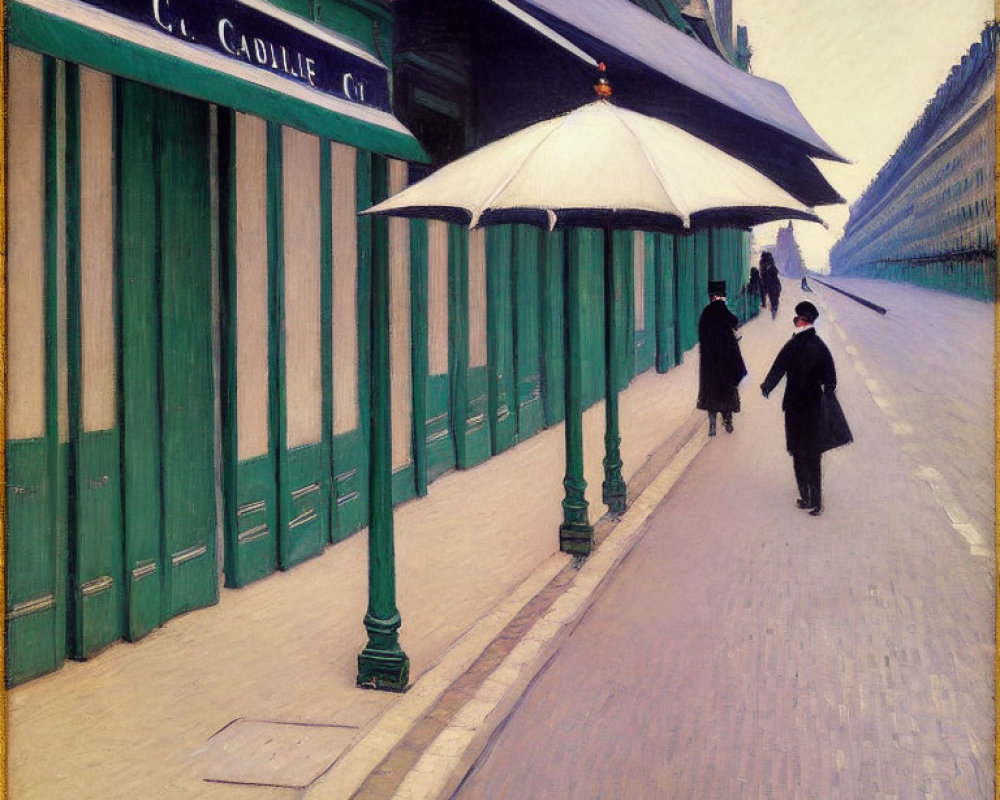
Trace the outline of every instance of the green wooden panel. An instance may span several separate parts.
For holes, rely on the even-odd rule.
[[[482,462],[489,458],[491,454],[490,427],[488,418],[489,408],[488,367],[469,367],[466,373],[467,401],[464,430],[465,448],[464,458],[458,462],[461,467],[469,467]]]
[[[233,529],[226,535],[226,585],[233,587],[243,586],[273,572],[277,564],[277,536],[278,524],[274,458],[270,453],[238,463],[236,470],[236,496],[228,499],[234,510]]]
[[[694,251],[695,279],[692,298],[693,306],[694,332],[694,343],[697,343],[697,322],[703,309],[708,303],[707,285],[709,280],[711,255],[711,232],[707,230],[700,230],[694,236]]]
[[[159,248],[161,336],[161,419],[164,585],[165,610],[169,616],[210,604],[218,600],[214,446],[214,406],[212,284],[213,269],[209,177],[209,110],[207,104],[177,95],[163,94],[158,97],[158,177],[160,237]]]
[[[679,323],[677,309],[677,258],[675,237],[668,234],[647,234],[647,264],[651,264],[654,271],[655,296],[656,367],[658,372],[663,373],[678,363],[680,351],[678,337]]]
[[[412,462],[409,464],[392,472],[392,500],[393,504],[399,504],[416,496],[416,486],[415,467]]]
[[[452,225],[449,229],[449,361],[452,378],[452,406],[455,410],[456,464],[463,469],[482,462],[490,456],[490,427],[488,419],[488,404],[489,384],[486,366],[469,368],[469,318],[468,231],[463,227]]]
[[[545,421],[549,427],[564,419],[565,409],[564,389],[565,381],[564,354],[564,305],[563,294],[565,247],[566,232],[560,231],[543,234],[541,271],[542,293],[542,314],[541,335],[542,339],[541,378]]]
[[[279,526],[278,545],[278,564],[281,569],[288,569],[300,562],[319,554],[329,539],[329,454],[322,441],[289,448],[286,443],[288,413],[286,347],[284,332],[286,321],[284,282],[285,269],[284,252],[284,227],[282,129],[277,125],[268,125],[269,268],[273,284],[273,314],[277,323],[272,330],[271,343],[273,356],[271,373],[273,377],[271,402],[276,410]]]
[[[614,265],[617,287],[615,299],[616,309],[615,318],[617,323],[616,348],[616,355],[618,367],[619,389],[626,388],[635,372],[634,354],[635,350],[634,313],[633,237],[632,230],[622,230],[613,232],[614,258]]]
[[[515,326],[514,349],[514,371],[516,386],[517,424],[517,437],[521,441],[531,436],[544,426],[544,413],[541,388],[541,324],[542,292],[541,269],[543,244],[540,230],[531,226],[519,225],[514,227],[512,271],[514,301],[512,308]]]
[[[123,635],[124,588],[119,461],[120,446],[118,430],[80,433],[75,446],[75,512],[73,536],[74,566],[73,583],[77,597],[74,643],[77,656],[86,656]]]
[[[427,480],[430,481],[447,471],[454,468],[456,464],[456,449],[450,404],[451,392],[451,378],[448,374],[428,375],[426,383],[426,408],[425,435],[427,458]]]
[[[371,380],[371,286],[373,219],[369,216],[358,216],[357,326],[358,330],[358,417],[361,422],[357,430],[334,437],[335,480],[337,485],[338,511],[341,515],[341,537],[368,524],[370,487],[369,482],[369,428]],[[358,150],[356,163],[357,207],[359,211],[370,207],[375,196],[373,169],[374,156],[370,151]]]
[[[340,524],[337,503],[333,501],[335,466],[333,462],[334,395],[333,352],[333,238],[332,167],[329,141],[320,141],[320,201],[319,205],[320,223],[321,285],[321,374],[322,412],[322,444],[327,458],[324,471],[327,490],[327,502],[328,516],[326,527],[329,542],[337,541]]]
[[[512,227],[507,225],[486,228],[487,330],[488,372],[489,377],[488,408],[491,450],[495,454],[503,451],[514,445],[516,434],[516,389],[514,365],[514,334],[512,296]]]
[[[426,220],[412,219],[410,223],[410,310],[412,412],[411,416],[413,427],[412,435],[415,493],[423,497],[427,492],[427,441],[426,436],[427,420],[428,338],[428,231]]]
[[[464,229],[456,225],[449,225],[448,231],[449,317],[448,325],[449,347],[449,370],[451,377],[451,406],[454,410],[454,430],[456,449],[456,465],[465,467],[469,464],[465,419],[468,400],[467,371],[469,360],[468,333],[468,271],[467,267],[468,235]]]
[[[82,423],[83,370],[81,348],[81,243],[79,70],[75,65],[66,65],[66,258],[67,396],[72,486],[70,557],[74,615],[73,639],[75,656],[85,656],[122,636],[124,591],[118,429],[85,433]],[[114,306],[98,310],[110,319]]]
[[[321,553],[329,537],[327,522],[329,518],[329,490],[326,478],[329,460],[325,447],[320,443],[289,449],[284,460],[285,472],[282,476],[281,505],[282,526],[279,538],[279,566],[284,570]]]
[[[58,668],[62,662],[65,637],[65,605],[57,586],[66,577],[60,573],[57,555],[56,494],[53,478],[57,473],[51,461],[52,450],[45,438],[24,440],[7,440],[6,445],[6,500],[7,504],[6,547],[6,683],[11,686]]]
[[[695,254],[695,234],[681,234],[676,237],[675,244],[677,257],[676,288],[675,300],[677,309],[678,363],[682,360],[682,354],[697,343],[697,321],[700,308],[695,312],[695,289],[698,278]]]
[[[604,369],[603,232],[595,229],[577,229],[568,231],[567,236],[570,268],[580,274],[580,329],[574,332],[581,343],[581,360],[580,364],[584,409],[598,401],[604,395]]]
[[[269,452],[240,462],[238,446],[240,420],[237,411],[237,321],[240,311],[240,299],[237,295],[236,228],[240,200],[236,196],[235,126],[232,112],[219,109],[219,201],[223,221],[220,239],[222,339],[222,405],[225,577],[226,587],[242,587],[273,572],[277,564],[277,510],[276,463],[273,431],[269,431]],[[259,358],[268,359],[270,353],[259,353]]]
[[[341,539],[363,527],[367,522],[368,485],[367,474],[367,451],[364,438],[358,429],[334,437],[334,463],[336,467],[334,478],[335,492],[340,527],[334,538]]]
[[[157,186],[154,165],[154,122],[157,112],[153,89],[123,80],[118,83],[118,212],[120,320],[120,365],[122,429],[123,515],[127,610],[125,637],[134,641],[161,624],[165,617],[162,602],[163,567],[161,548],[161,473],[159,376],[160,325],[157,294],[158,198],[151,188]]]
[[[645,323],[643,329],[635,331],[635,374],[643,372],[654,366],[657,352],[656,337],[657,316],[656,311],[657,284],[656,271],[656,245],[655,234],[644,233],[644,295],[642,301],[645,312]]]

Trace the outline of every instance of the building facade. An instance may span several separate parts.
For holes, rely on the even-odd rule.
[[[390,68],[376,54],[391,55],[391,13],[384,2],[306,3],[48,2],[9,4],[8,226],[7,681],[12,684],[58,667],[66,657],[84,658],[117,639],[136,640],[179,613],[218,601],[221,583],[233,588],[306,559],[366,523],[370,285],[374,258],[392,261],[398,316],[408,309],[403,234],[355,216],[405,175],[405,160],[423,160],[423,150],[391,113]],[[401,473],[413,468],[408,430],[401,421],[393,430]],[[409,360],[408,343],[393,341],[397,360]]]
[[[391,505],[424,495],[430,482],[450,469],[471,467],[566,418],[567,376],[578,386],[573,403],[592,405],[605,394],[603,234],[597,230],[547,233],[525,225],[471,231],[447,223],[360,217],[357,213],[437,166],[509,131],[587,100],[595,72],[573,52],[595,40],[556,12],[502,2],[275,1],[12,0],[8,7],[8,172],[7,681],[9,686],[58,668],[66,658],[84,659],[117,640],[134,641],[183,612],[217,602],[222,594],[296,565],[367,525],[374,569],[360,682],[406,685],[406,662],[396,643]],[[621,386],[646,369],[671,369],[697,341],[697,324],[708,280],[727,280],[734,309],[744,321],[759,309],[738,292],[749,272],[749,232],[737,221],[690,233],[615,232],[613,243]],[[633,37],[626,28],[617,42],[598,41],[624,103],[663,113],[697,131],[721,130],[719,146],[735,145],[782,96],[742,72],[747,87],[727,96],[728,82],[667,75],[623,49]],[[836,197],[809,159],[834,156],[799,115],[793,125],[769,139],[776,180],[810,205]],[[658,15],[619,0],[596,0],[592,8],[676,33],[711,70],[738,70],[699,38],[678,5],[658,3]],[[565,325],[572,326],[581,355],[566,362]]]
[[[884,165],[863,195],[854,204],[843,236],[831,250],[831,273],[908,282],[992,301],[996,295],[996,62],[998,27],[994,22],[985,28],[980,39],[953,69],[891,159]]]

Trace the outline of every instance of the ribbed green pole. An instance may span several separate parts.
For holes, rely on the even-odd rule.
[[[604,480],[602,486],[602,500],[612,514],[624,513],[626,505],[626,485],[621,474],[622,462],[620,450],[619,413],[619,390],[617,328],[617,297],[619,293],[619,283],[614,261],[614,240],[612,227],[607,226],[604,231],[604,278],[605,340],[605,435]]]
[[[571,261],[579,261],[579,247],[567,233],[564,251],[564,326],[565,348],[564,358],[565,374],[565,417],[566,471],[564,479],[563,520],[559,530],[561,551],[578,555],[589,555],[593,546],[593,530],[588,517],[588,504],[585,498],[586,483],[583,470],[583,409],[582,364],[580,349],[580,322],[581,280],[580,269],[571,267]]]
[[[392,498],[389,315],[388,225],[385,218],[378,217],[373,221],[371,283],[371,387],[368,553],[369,603],[364,622],[369,637],[367,645],[358,657],[357,686],[392,691],[403,691],[408,683],[409,659],[399,645],[398,634],[401,618],[396,606]],[[375,186],[384,186],[384,176],[376,175]],[[384,160],[376,159],[377,168],[384,172]]]

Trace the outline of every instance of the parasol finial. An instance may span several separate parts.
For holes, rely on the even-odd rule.
[[[598,69],[600,74],[597,83],[592,87],[598,97],[604,99],[612,96],[612,88],[606,77],[606,66],[604,62],[599,62]]]

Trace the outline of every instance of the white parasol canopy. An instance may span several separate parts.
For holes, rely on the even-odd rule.
[[[669,123],[616,106],[603,98],[557,117],[530,126],[468,154],[363,213],[435,218],[474,226],[521,222],[550,228],[574,226],[656,229],[678,229],[711,224],[751,225],[781,219],[796,218],[822,222],[813,211],[754,168]]]

